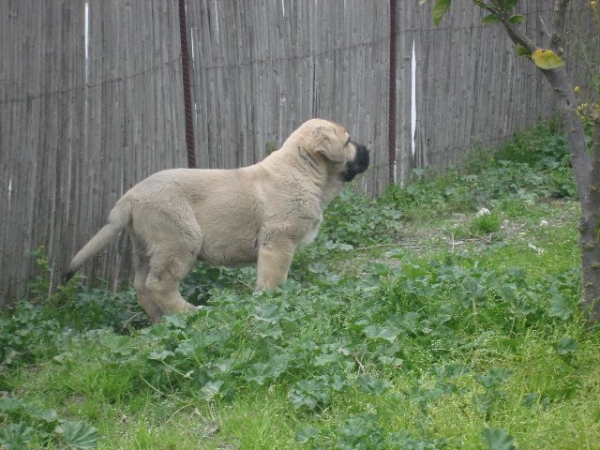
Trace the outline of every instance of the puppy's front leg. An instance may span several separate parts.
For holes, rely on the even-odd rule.
[[[256,292],[257,291],[274,289],[286,280],[296,246],[293,242],[288,239],[281,238],[279,239],[266,239],[260,243],[258,255]]]

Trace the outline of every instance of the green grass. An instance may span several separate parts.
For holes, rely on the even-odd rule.
[[[579,213],[563,137],[544,124],[519,136],[494,156],[439,175],[417,172],[415,182],[403,189],[394,187],[379,199],[365,199],[347,190],[329,207],[318,241],[297,254],[288,282],[275,292],[252,296],[255,271],[199,267],[186,279],[181,291],[192,301],[206,306],[196,314],[167,317],[161,324],[150,326],[140,314],[130,287],[117,294],[72,284],[46,300],[43,276],[34,280],[33,299],[18,303],[11,316],[0,316],[0,448],[101,449],[541,449],[600,449],[600,337],[597,328],[589,328],[578,308],[580,276],[576,225]],[[42,268],[46,267],[42,252],[35,254]],[[476,216],[484,206],[491,214]]]

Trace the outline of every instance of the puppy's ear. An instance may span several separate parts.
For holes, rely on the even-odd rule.
[[[344,145],[336,134],[333,127],[320,126],[313,131],[314,145],[314,151],[324,156],[333,163],[343,163],[345,159]]]

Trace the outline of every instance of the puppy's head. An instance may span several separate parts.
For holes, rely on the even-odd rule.
[[[348,182],[353,180],[355,176],[366,171],[369,165],[370,159],[370,154],[368,149],[364,145],[349,141],[347,145],[349,148],[349,152],[353,154],[353,157],[346,159],[346,168],[341,174],[343,181]]]
[[[312,119],[301,126],[301,129],[306,128],[306,135],[310,136],[310,146],[312,151],[326,160],[335,170],[345,182],[351,181],[357,175],[365,172],[369,165],[369,151],[365,146],[351,141],[348,132],[340,125],[336,123],[321,119]]]

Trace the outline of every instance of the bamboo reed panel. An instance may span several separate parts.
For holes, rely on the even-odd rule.
[[[176,0],[89,1],[89,20],[86,27],[85,1],[0,0],[0,293],[0,307],[27,295],[27,283],[38,273],[31,252],[42,245],[50,259],[53,289],[74,253],[101,228],[114,202],[131,186],[157,170],[187,165],[178,6]],[[192,78],[197,167],[230,168],[253,164],[278,147],[299,124],[311,117],[329,118],[345,125],[355,139],[372,149],[372,168],[353,185],[368,195],[380,194],[388,184],[390,2],[354,0],[259,0],[253,1],[187,0],[188,40],[193,51]],[[401,0],[397,2],[396,87],[396,180],[404,183],[409,181],[413,167],[442,169],[459,164],[472,146],[493,147],[510,138],[515,131],[553,114],[553,98],[545,80],[528,60],[514,56],[513,45],[501,27],[480,25],[481,13],[468,2],[455,2],[438,28],[431,23],[430,6]],[[592,89],[593,74],[585,71],[578,60],[599,61],[598,34],[590,14],[577,13],[583,2],[575,2],[568,21],[579,44],[567,47],[570,72],[584,100]],[[128,240],[123,237],[81,270],[91,279],[104,279],[114,288],[129,274]],[[546,0],[519,2],[527,16],[524,30],[542,45],[548,43],[543,22],[549,26],[552,3]],[[416,101],[415,154],[412,148],[411,110],[413,95]],[[412,93],[412,45],[416,48],[416,91]],[[586,50],[580,43],[597,43]]]

